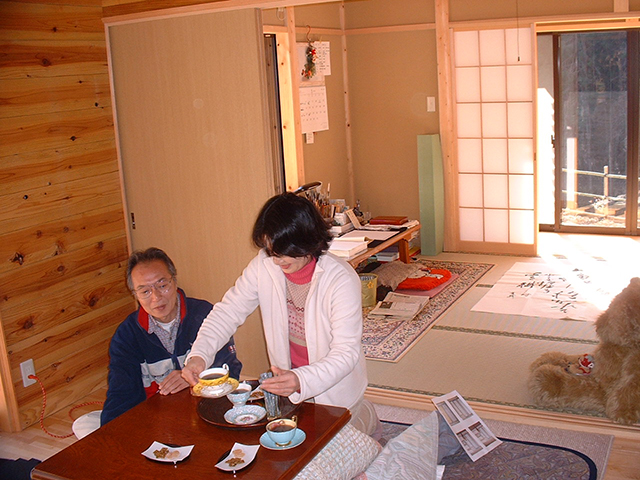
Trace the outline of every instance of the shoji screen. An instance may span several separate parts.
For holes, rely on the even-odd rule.
[[[535,254],[536,227],[534,207],[534,80],[531,30],[522,28],[454,32],[454,47],[455,115],[457,143],[459,237],[461,247],[485,252]]]

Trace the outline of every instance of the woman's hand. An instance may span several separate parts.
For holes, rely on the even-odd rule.
[[[189,385],[181,375],[181,371],[177,370],[173,370],[159,385],[159,394],[166,395],[176,393],[188,387]]]
[[[293,371],[280,369],[274,366],[270,366],[274,376],[265,380],[261,383],[261,388],[271,393],[281,396],[288,396],[300,390],[300,383],[298,377]]]
[[[182,372],[182,377],[188,384],[192,386],[197,384],[199,380],[199,376],[201,372],[205,369],[206,365],[204,359],[198,356],[194,356],[189,359],[187,364],[183,367]]]

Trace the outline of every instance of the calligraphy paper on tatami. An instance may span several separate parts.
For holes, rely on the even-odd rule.
[[[604,291],[597,281],[584,271],[572,265],[554,265],[518,262],[514,265],[488,292],[471,310],[481,312],[508,314],[559,319],[569,319],[589,321],[596,321],[598,317],[607,307],[611,299],[611,293]]]

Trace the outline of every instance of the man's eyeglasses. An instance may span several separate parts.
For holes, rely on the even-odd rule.
[[[158,281],[151,285],[143,286],[139,287],[138,289],[134,290],[134,294],[140,299],[145,299],[149,298],[152,294],[154,289],[161,295],[167,294],[170,290],[173,278],[167,279],[162,279]]]

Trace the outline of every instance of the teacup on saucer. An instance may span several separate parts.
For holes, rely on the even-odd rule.
[[[284,447],[290,444],[296,433],[297,427],[297,417],[294,415],[291,419],[283,418],[271,421],[266,425],[266,430],[269,437],[278,447]]]
[[[198,395],[202,393],[204,388],[210,394],[212,394],[223,389],[223,384],[225,384],[229,377],[229,369],[227,364],[225,364],[221,367],[212,368],[204,370],[200,374],[198,383],[193,388],[194,393]]]

